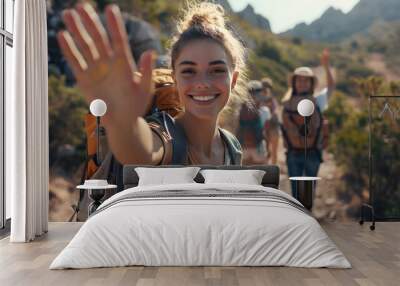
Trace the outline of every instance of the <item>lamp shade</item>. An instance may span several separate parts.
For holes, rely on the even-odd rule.
[[[91,114],[97,117],[101,117],[102,116],[106,113],[107,109],[107,105],[106,104],[103,100],[99,99],[96,99],[92,101],[90,105],[90,110]]]
[[[297,107],[297,110],[300,115],[304,117],[311,116],[314,112],[314,104],[311,100],[307,99],[304,99],[300,101]]]

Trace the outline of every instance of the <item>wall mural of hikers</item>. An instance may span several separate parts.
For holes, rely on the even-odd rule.
[[[400,9],[400,3],[360,0],[347,14],[340,12],[344,23],[354,23],[342,27],[340,31],[332,31],[327,24],[336,10],[328,9],[321,17],[308,25],[300,25],[284,33],[273,33],[273,23],[264,17],[265,13],[252,6],[235,12],[228,1],[213,1],[222,5],[215,11],[215,4],[203,5],[201,10],[184,9],[187,17],[176,23],[185,1],[76,1],[54,1],[48,1],[47,22],[48,26],[50,153],[50,219],[54,221],[85,220],[85,216],[74,215],[81,194],[75,188],[83,178],[105,178],[119,184],[122,164],[132,162],[152,164],[244,164],[275,164],[281,167],[281,189],[291,194],[290,176],[319,176],[313,211],[316,218],[346,220],[358,217],[361,203],[369,200],[368,142],[368,100],[371,95],[400,95],[399,71],[400,16],[388,15],[387,9]],[[108,112],[101,122],[100,143],[105,156],[101,159],[96,157],[96,120],[89,112],[89,103],[97,97],[102,97],[108,104]],[[296,112],[298,101],[308,97],[317,108],[310,120],[307,137],[309,160],[304,163],[304,121]],[[377,200],[376,205],[382,216],[400,214],[399,191],[393,183],[385,182],[395,204]],[[393,118],[379,121],[381,131],[400,120],[399,105],[389,100],[389,105],[380,105],[381,118]],[[136,135],[132,149],[121,143],[124,128],[132,124],[123,113],[145,118],[147,123],[136,121]],[[112,43],[122,35],[126,47],[120,58],[126,62],[116,61],[109,65],[96,65],[96,61],[116,52]],[[400,158],[399,149],[387,144],[385,156]],[[131,98],[132,106],[121,101],[126,90],[141,98]],[[382,161],[382,167],[375,169],[374,178],[385,176],[386,164]],[[357,19],[370,20],[363,28],[354,29]],[[84,49],[87,37],[96,39],[91,47]],[[322,37],[315,32],[318,27],[327,31]],[[396,138],[398,129],[392,128],[391,138]],[[151,151],[147,150],[148,142],[155,142]],[[230,18],[227,23],[222,16],[224,12]],[[110,8],[109,4],[116,4],[120,9]],[[81,29],[91,25],[97,29]],[[214,41],[203,40],[211,35]],[[168,137],[185,138],[173,141]],[[132,79],[132,87],[125,84]],[[214,101],[212,109],[206,106]]]

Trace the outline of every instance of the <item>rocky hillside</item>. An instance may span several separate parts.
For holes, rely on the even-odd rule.
[[[344,39],[359,33],[365,32],[377,21],[391,21],[400,20],[400,0],[361,0],[351,11],[346,14],[339,10],[330,7],[320,18],[308,25],[301,23],[294,28],[282,34],[282,35],[300,37],[309,40],[315,41],[336,42]]]
[[[252,5],[248,4],[243,10],[236,13],[237,16],[248,23],[257,28],[261,29],[265,31],[271,32],[271,29],[270,24],[268,19],[261,15],[255,12],[254,8]],[[235,13],[232,8],[228,0],[214,0],[213,2],[220,4],[223,7],[226,12],[231,13]]]
[[[368,32],[354,36],[347,40],[341,45],[346,46],[350,46],[352,50],[358,53],[366,54],[366,65],[377,71],[381,75],[390,80],[400,80],[400,21],[385,22],[383,21],[377,21],[369,28]]]
[[[269,22],[266,18],[259,14],[255,13],[254,8],[249,4],[248,4],[245,9],[239,12],[238,13],[239,17],[256,27],[263,30],[267,31],[271,31],[270,23]]]

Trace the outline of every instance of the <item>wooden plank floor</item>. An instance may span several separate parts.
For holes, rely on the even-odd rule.
[[[356,223],[331,223],[321,224],[331,238],[335,242],[352,264],[353,268],[348,270],[330,269],[314,269],[279,267],[131,267],[76,270],[48,270],[50,263],[79,229],[81,223],[50,223],[48,234],[31,243],[25,244],[9,243],[9,238],[1,239],[0,244],[0,285],[4,286],[31,285],[69,285],[132,285],[143,286],[164,285],[168,286],[191,285],[225,285],[229,286],[242,285],[346,285],[380,285],[385,286],[400,285],[400,223],[393,222],[383,223],[378,223],[375,232],[369,230],[368,225],[360,226]]]

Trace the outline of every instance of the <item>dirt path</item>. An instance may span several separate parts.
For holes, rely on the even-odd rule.
[[[400,79],[400,75],[387,67],[385,60],[383,55],[378,53],[372,53],[366,62],[366,66],[376,72],[382,75],[386,80],[391,81],[399,81]]]
[[[318,175],[321,179],[318,184],[314,200],[313,213],[318,220],[324,220],[328,219],[331,220],[336,219],[341,221],[345,221],[349,219],[346,214],[346,204],[345,204],[337,199],[338,195],[338,191],[341,183],[341,177],[342,175],[340,170],[337,166],[332,154],[324,152],[324,161],[321,165]],[[280,183],[280,189],[291,195],[291,188],[287,170],[286,161],[285,149],[283,145],[283,141],[281,138],[278,151],[278,164],[281,170]]]

